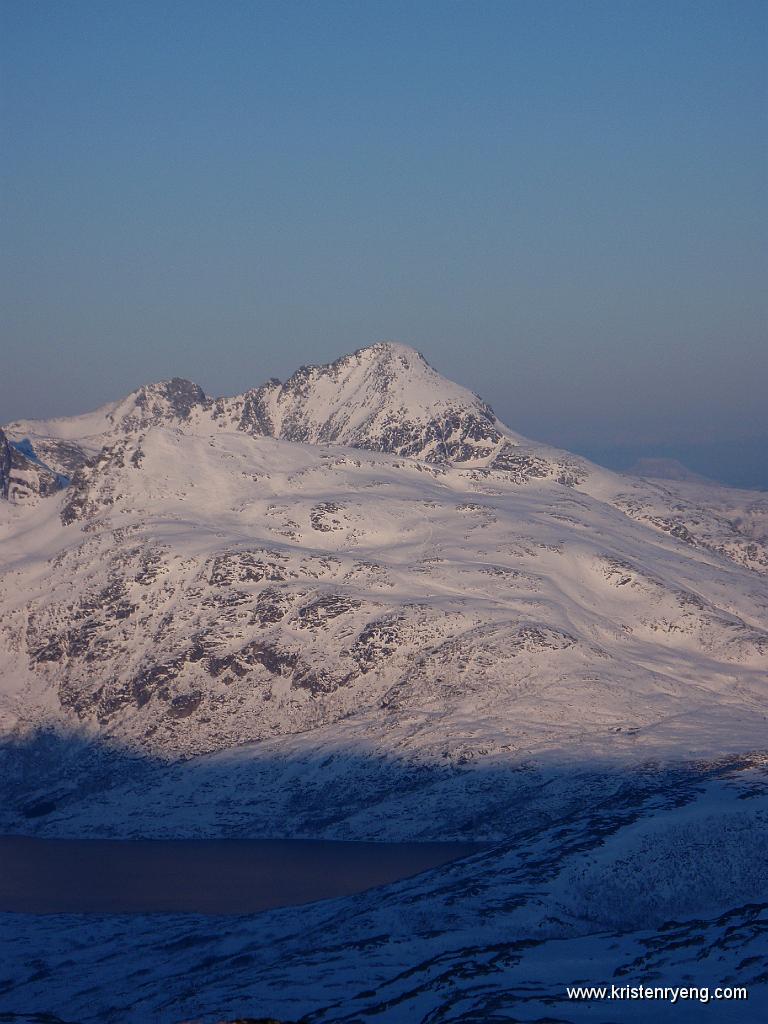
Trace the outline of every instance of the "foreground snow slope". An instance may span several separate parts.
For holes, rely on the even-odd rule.
[[[628,779],[609,802],[593,789],[586,788],[587,809],[548,824],[528,825],[485,852],[406,881],[351,897],[239,918],[158,915],[132,917],[0,915],[0,941],[7,950],[0,985],[3,1008],[21,1014],[36,1009],[79,1024],[165,1024],[267,1016],[313,1024],[474,1022],[625,1022],[714,1020],[739,1024],[762,1021],[768,1011],[767,789],[764,769],[723,762],[701,769],[697,778],[679,771]],[[666,986],[708,989],[712,999],[609,1001],[567,999],[567,986]],[[747,987],[748,1000],[714,1001],[715,987]]]

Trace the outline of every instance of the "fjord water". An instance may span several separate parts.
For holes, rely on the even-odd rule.
[[[242,914],[343,896],[402,879],[479,851],[482,847],[471,843],[419,842],[388,843],[267,839],[157,840],[43,839],[8,835],[0,838],[0,912],[43,913],[175,913]]]

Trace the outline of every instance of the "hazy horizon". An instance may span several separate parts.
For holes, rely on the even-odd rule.
[[[669,443],[626,439],[603,441],[581,437],[555,425],[528,416],[525,423],[515,420],[515,409],[506,410],[503,396],[501,402],[491,403],[498,417],[514,430],[527,436],[532,440],[546,442],[583,455],[599,464],[617,471],[629,470],[640,459],[645,457],[674,459],[693,471],[718,482],[741,488],[768,490],[768,462],[764,456],[768,446],[768,435],[729,440]],[[33,414],[2,418],[5,424],[17,419],[40,419],[84,413],[125,396],[129,391],[109,396],[87,408],[72,408],[68,400],[44,415]],[[240,392],[263,383],[271,376],[285,381],[299,366],[293,366],[284,371],[241,383]],[[212,390],[199,380],[195,380],[211,398],[240,393],[234,389],[224,392]],[[158,378],[145,378],[141,383],[150,383]],[[488,397],[478,392],[483,399]]]
[[[4,223],[0,421],[84,412],[152,380],[177,375],[195,380],[212,394],[231,394],[388,337],[414,346],[440,371],[483,395],[513,429],[619,467],[632,454],[667,454],[725,482],[768,488],[768,415],[766,131],[768,10],[762,3],[602,3],[355,4],[138,3],[120,7],[83,1],[68,5],[8,1],[0,12],[3,153],[0,163]]]

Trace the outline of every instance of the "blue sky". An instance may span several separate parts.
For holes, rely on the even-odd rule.
[[[582,451],[728,446],[748,476],[762,473],[768,428],[766,121],[768,6],[741,2],[398,2],[45,2],[4,0],[0,6],[3,247],[0,419],[83,411],[161,376],[187,375],[212,393],[229,393],[384,338],[413,344],[441,371],[480,392],[515,430]]]

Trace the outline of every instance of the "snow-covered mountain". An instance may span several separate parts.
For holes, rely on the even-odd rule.
[[[122,401],[82,418],[10,424],[11,481],[33,468],[52,483],[5,506],[3,529],[3,718],[12,730],[58,721],[96,730],[99,736],[164,755],[190,755],[372,714],[384,735],[426,708],[452,724],[412,726],[407,744],[434,750],[455,743],[472,751],[520,753],[576,740],[599,749],[645,743],[678,742],[669,723],[695,709],[692,749],[726,728],[742,737],[764,722],[768,632],[765,546],[730,519],[657,485],[619,476],[511,433],[475,395],[441,378],[417,353],[400,345],[378,344],[323,367],[303,368],[283,385],[273,381],[238,398],[209,400],[198,386],[177,379],[142,388]],[[453,722],[470,718],[472,742]]]
[[[54,835],[175,836],[234,835],[385,839],[480,839],[508,845],[466,879],[491,879],[514,841],[552,846],[566,821],[581,835],[599,806],[618,828],[674,803],[697,799],[706,778],[750,774],[747,797],[763,786],[768,713],[768,497],[709,485],[621,476],[513,433],[478,396],[444,379],[409,347],[379,344],[229,398],[210,399],[197,385],[178,379],[153,384],[84,417],[8,423],[0,443],[0,671],[0,821],[5,830]],[[480,915],[497,923],[479,938],[458,922],[463,938],[487,950],[479,975],[494,974],[491,947],[500,942],[498,908],[530,896],[536,853],[513,891],[503,882]],[[422,1020],[393,979],[393,1011],[380,1020]],[[434,991],[433,971],[454,969],[433,943],[434,965],[424,972],[424,991]],[[397,976],[397,952],[387,945],[376,968],[381,978]],[[598,851],[615,825],[591,827],[584,850]],[[444,873],[422,898],[430,908],[445,900]],[[353,938],[365,948],[374,919],[366,909]],[[588,867],[559,859],[547,878]],[[414,894],[398,889],[391,904],[402,908]],[[439,940],[445,946],[452,911],[446,909]],[[333,1006],[316,1020],[346,1020]],[[726,893],[716,913],[736,906]]]

